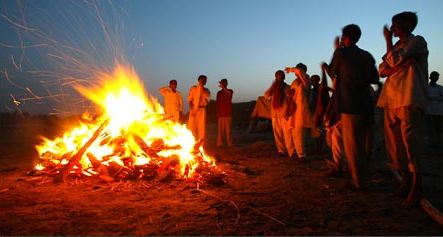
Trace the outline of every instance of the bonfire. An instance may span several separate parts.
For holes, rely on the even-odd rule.
[[[206,172],[211,172],[217,168],[214,159],[205,152],[201,141],[196,141],[190,130],[183,124],[175,122],[165,115],[164,110],[157,99],[145,93],[143,85],[134,70],[128,67],[119,65],[112,73],[104,73],[100,75],[100,86],[92,87],[76,86],[75,89],[81,94],[96,104],[100,109],[99,115],[92,116],[88,113],[84,113],[82,122],[78,125],[65,132],[62,136],[51,139],[42,137],[42,143],[36,146],[39,156],[38,163],[34,168],[33,173],[52,175],[60,180],[65,180],[69,176],[95,176],[108,181],[127,179],[154,179],[160,174],[166,174],[187,179],[201,179]]]

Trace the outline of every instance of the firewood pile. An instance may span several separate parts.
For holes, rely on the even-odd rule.
[[[87,176],[91,177],[95,176],[106,182],[110,182],[124,180],[152,180],[167,181],[172,179],[203,180],[205,178],[211,182],[218,183],[222,182],[223,175],[212,162],[204,158],[207,156],[201,148],[204,141],[195,142],[192,152],[193,160],[189,161],[182,170],[180,157],[174,152],[183,148],[179,145],[167,146],[162,138],[157,138],[149,145],[145,140],[135,133],[126,133],[115,137],[111,137],[108,132],[104,132],[109,121],[105,120],[95,131],[91,137],[75,152],[67,152],[61,155],[50,151],[46,151],[40,155],[40,166],[45,167],[42,169],[33,169],[27,174],[33,176],[46,175],[54,177],[55,182],[64,182],[70,177],[79,178]],[[130,139],[143,151],[141,155],[146,158],[149,157],[150,163],[138,164],[136,162],[138,155],[134,154],[127,155],[128,143]],[[112,147],[112,152],[101,157],[97,157],[94,153],[87,150],[95,143],[104,146]],[[82,163],[86,159],[90,164],[86,169]],[[160,154],[165,150],[170,151],[167,155]]]

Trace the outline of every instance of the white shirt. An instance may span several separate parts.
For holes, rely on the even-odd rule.
[[[395,70],[395,72],[387,78],[377,103],[377,106],[393,109],[404,107],[410,107],[419,108],[425,111],[427,107],[427,101],[428,71],[428,54],[427,43],[423,37],[412,35],[405,39],[397,41],[394,45],[391,51],[383,56],[383,61],[379,66],[379,71],[382,71],[386,68],[390,68]]]
[[[167,86],[160,88],[159,91],[162,95],[164,98],[164,105],[165,113],[173,116],[183,110],[182,96],[180,92],[177,90],[175,92],[168,86]]]
[[[192,105],[194,107],[189,109],[195,109],[205,107],[209,103],[210,97],[210,92],[208,88],[202,86],[196,85],[195,85],[190,88],[188,98],[188,103],[189,101]]]

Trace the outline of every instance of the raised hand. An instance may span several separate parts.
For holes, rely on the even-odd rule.
[[[336,38],[335,36],[334,43],[334,48],[337,49],[341,47],[340,38],[338,35]]]
[[[392,40],[392,34],[393,34],[392,32],[387,25],[384,25],[383,29],[383,33],[386,40]]]

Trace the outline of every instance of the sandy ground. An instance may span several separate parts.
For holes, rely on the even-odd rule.
[[[271,132],[257,133],[247,133],[244,126],[235,128],[235,148],[218,149],[214,148],[215,125],[208,125],[208,153],[216,157],[219,168],[226,174],[223,183],[214,183],[207,180],[200,184],[178,179],[166,181],[131,181],[106,183],[95,178],[72,179],[66,184],[55,184],[52,178],[43,176],[31,177],[26,175],[33,165],[33,160],[37,155],[33,148],[37,141],[36,134],[55,135],[61,126],[54,123],[37,121],[33,122],[3,125],[0,143],[0,235],[443,235],[443,227],[436,222],[418,205],[407,208],[401,208],[402,199],[392,195],[396,184],[391,172],[386,166],[386,159],[382,150],[376,150],[371,167],[371,185],[369,191],[355,192],[343,187],[350,178],[333,178],[323,176],[327,168],[325,160],[331,158],[327,148],[321,155],[311,155],[307,162],[299,163],[288,158],[276,158]],[[443,199],[442,150],[426,150],[424,179],[426,196],[439,206]],[[308,149],[313,149],[312,140]]]

